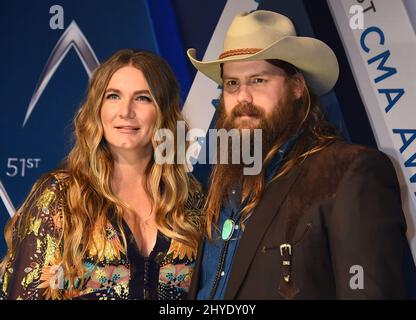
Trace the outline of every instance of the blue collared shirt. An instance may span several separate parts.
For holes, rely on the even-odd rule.
[[[222,270],[218,270],[220,263],[222,252],[225,242],[221,237],[221,231],[226,220],[237,216],[240,210],[244,208],[245,203],[241,203],[241,186],[232,191],[227,205],[221,208],[219,222],[219,230],[213,227],[212,232],[214,241],[205,240],[199,281],[199,289],[197,296],[197,300],[205,300],[209,299],[220,300],[224,298],[225,292],[230,275],[232,265],[243,231],[238,223],[237,223],[231,238],[226,249],[225,257],[225,261],[223,265]],[[265,179],[266,185],[273,178],[282,165],[282,160],[296,140],[296,137],[293,137],[279,150],[267,167],[265,173]],[[215,280],[218,276],[218,284],[215,292],[212,292]]]

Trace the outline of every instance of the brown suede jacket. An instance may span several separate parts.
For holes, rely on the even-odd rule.
[[[406,224],[401,205],[400,190],[395,171],[389,158],[379,151],[365,147],[336,141],[321,151],[311,155],[301,164],[284,177],[271,182],[267,187],[259,204],[254,211],[240,241],[233,263],[224,299],[385,299],[408,298],[411,285],[407,279],[416,279],[415,267],[406,236]],[[203,245],[201,244],[188,298],[193,299],[197,294]]]

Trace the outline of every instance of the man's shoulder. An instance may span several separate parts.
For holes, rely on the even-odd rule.
[[[338,140],[331,143],[322,149],[319,156],[328,156],[348,158],[353,158],[358,155],[362,154],[381,153],[378,149],[371,147],[363,145],[351,143],[342,140]]]
[[[303,168],[303,175],[306,180],[311,180],[314,184],[321,180],[330,181],[336,185],[343,179],[348,172],[356,173],[365,172],[375,172],[382,173],[393,177],[395,173],[392,163],[388,156],[377,149],[361,145],[340,141],[336,141],[318,151],[312,154],[304,161]]]
[[[389,161],[387,156],[382,152],[375,148],[370,147],[362,145],[350,143],[343,141],[335,141],[309,157],[309,161],[313,163],[320,163],[326,167],[332,167],[334,166],[346,168],[350,167],[354,162],[368,161],[372,162],[377,161]]]

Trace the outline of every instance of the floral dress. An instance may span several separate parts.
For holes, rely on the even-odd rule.
[[[51,174],[39,187],[28,203],[29,210],[23,214],[30,214],[30,224],[28,230],[15,249],[0,280],[0,299],[146,299],[185,299],[188,291],[195,263],[196,252],[182,243],[168,238],[159,232],[153,250],[147,258],[140,254],[132,234],[126,223],[122,225],[127,240],[127,253],[123,247],[120,232],[116,229],[117,224],[111,218],[106,228],[107,243],[97,246],[99,249],[90,250],[83,262],[85,272],[82,280],[76,279],[73,286],[69,285],[70,281],[65,275],[63,269],[57,262],[61,261],[62,245],[59,241],[62,231],[62,216],[66,206],[66,178]],[[200,225],[204,196],[199,192],[191,192],[186,205],[186,212],[195,224]],[[16,237],[16,228],[14,234],[14,242]],[[98,250],[102,250],[102,254],[98,254]]]

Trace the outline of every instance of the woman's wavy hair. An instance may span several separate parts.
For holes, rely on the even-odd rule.
[[[297,141],[287,156],[282,166],[275,176],[270,181],[274,181],[287,174],[300,163],[305,160],[308,156],[321,150],[334,141],[340,139],[340,135],[337,129],[330,123],[326,120],[318,102],[318,98],[311,90],[305,81],[303,76],[296,67],[289,63],[281,60],[273,59],[267,62],[284,70],[286,78],[288,82],[289,88],[293,88],[296,81],[300,81],[303,90],[300,98],[294,102],[293,108],[296,109],[295,121],[287,129],[283,135],[279,137],[268,153],[264,156],[262,170],[260,174],[247,179],[242,183],[250,185],[252,192],[248,197],[248,202],[242,210],[241,215],[242,226],[244,229],[244,223],[249,217],[259,202],[266,185],[264,174],[264,170],[279,150],[289,138],[295,134],[298,134]],[[221,185],[223,178],[217,173],[218,169],[218,164],[212,171],[210,179],[210,188],[207,198],[205,208],[205,231],[208,238],[212,241],[212,226],[218,227],[219,216],[221,208],[224,204],[224,195],[214,189],[216,185]],[[223,104],[222,96],[220,100]]]
[[[63,247],[61,264],[72,282],[77,278],[83,279],[84,272],[83,261],[90,250],[102,255],[107,242],[106,227],[111,218],[109,213],[114,213],[116,223],[121,232],[124,249],[126,249],[126,239],[122,227],[123,211],[130,208],[113,193],[111,186],[111,180],[113,172],[113,159],[104,137],[100,115],[100,111],[105,91],[113,74],[122,67],[132,66],[142,71],[147,82],[157,110],[157,116],[152,143],[154,151],[159,144],[156,138],[157,129],[168,129],[174,134],[175,152],[176,158],[177,130],[177,121],[181,121],[179,86],[172,70],[166,61],[154,54],[146,51],[126,49],[117,52],[96,69],[90,81],[86,99],[74,118],[75,136],[75,143],[64,163],[62,173],[66,173],[65,184],[67,184],[66,200],[67,204],[63,211],[63,222],[60,242]],[[200,232],[194,222],[184,212],[190,190],[198,187],[192,177],[188,176],[185,166],[180,164],[158,164],[152,159],[146,169],[148,179],[147,191],[152,200],[158,228],[163,234],[196,250]],[[13,250],[12,237],[12,230],[21,215],[25,220],[18,222],[17,231],[21,239],[30,222],[30,215],[24,213],[24,209],[36,190],[35,186],[26,200],[6,228],[5,235],[8,246],[7,258]],[[6,261],[2,261],[2,269],[6,266]]]

